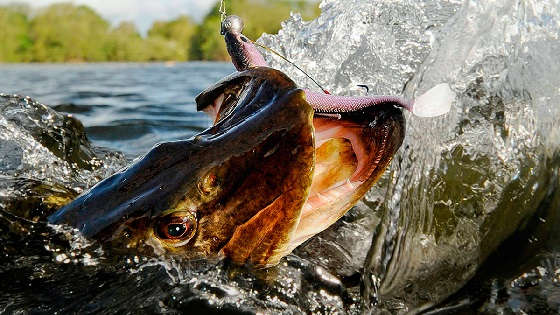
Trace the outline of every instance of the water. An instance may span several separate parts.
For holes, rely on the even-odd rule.
[[[233,70],[230,64],[195,64],[179,64],[171,68],[161,65],[21,65],[1,66],[8,79],[2,90],[31,95],[51,103],[51,108],[29,98],[4,94],[0,95],[0,148],[2,173],[0,181],[0,313],[30,312],[35,313],[88,313],[102,311],[106,313],[178,313],[195,310],[208,312],[279,311],[297,313],[305,309],[319,311],[356,310],[358,277],[354,266],[345,267],[346,282],[352,283],[353,292],[347,291],[342,280],[314,262],[295,255],[287,258],[277,267],[264,270],[229,265],[221,261],[178,261],[172,258],[149,258],[104,247],[82,238],[76,230],[45,224],[46,217],[85,189],[120,169],[156,142],[190,136],[211,123],[203,114],[194,112],[193,95]],[[126,133],[131,116],[136,116],[138,124],[150,127]],[[165,126],[154,124],[157,120],[166,121]],[[125,155],[112,151],[123,147]],[[138,81],[142,82],[143,88],[137,88]],[[114,127],[115,132],[103,132]],[[183,83],[190,79],[190,86]]]
[[[37,312],[176,313],[195,310],[302,313],[397,313],[415,312],[560,313],[560,175],[560,112],[559,69],[560,1],[414,1],[324,0],[321,5],[323,13],[316,21],[304,22],[296,15],[286,22],[280,34],[260,39],[299,64],[331,91],[340,94],[364,94],[358,84],[368,84],[372,94],[402,94],[412,98],[445,81],[459,96],[448,115],[431,120],[407,116],[407,138],[391,167],[366,198],[335,225],[305,243],[273,269],[261,270],[233,266],[217,261],[180,261],[148,258],[116,252],[80,238],[76,231],[48,226],[40,220],[60,203],[116,170],[156,142],[190,136],[210,123],[203,115],[194,113],[193,95],[233,69],[228,64],[130,65],[53,65],[1,66],[0,90],[29,95],[60,110],[68,110],[82,121],[93,144],[112,148],[104,151],[87,144],[77,123],[26,99],[2,98],[20,110],[2,110],[0,122],[1,166],[0,198],[0,312],[33,311]],[[266,60],[295,79],[301,86],[314,87],[303,75],[271,55]],[[124,150],[126,157],[115,153],[112,149]]]
[[[560,53],[560,1],[352,1],[322,1],[323,14],[316,20],[304,23],[295,15],[277,36],[264,36],[261,41],[301,65],[329,90],[339,94],[359,94],[365,92],[357,84],[368,84],[374,94],[402,94],[411,98],[442,82],[448,83],[458,96],[450,114],[436,119],[424,119],[408,116],[406,140],[382,182],[366,198],[378,212],[371,215],[379,220],[366,261],[361,304],[367,311],[414,312],[426,310],[460,288],[481,269],[500,270],[500,275],[476,276],[470,288],[447,302],[447,308],[465,311],[559,313],[558,240],[557,226],[559,180],[558,176],[560,135],[557,127],[560,122],[560,80],[556,58]],[[271,65],[283,69],[303,86],[314,87],[302,74],[288,67],[277,57],[267,56]],[[480,265],[492,254],[487,266]],[[342,247],[353,248],[351,240]],[[508,242],[498,250],[500,243],[509,238]]]
[[[236,69],[229,63],[196,63],[162,64],[94,64],[58,65],[54,64],[4,65],[1,68],[0,90],[4,93],[30,96],[62,112],[70,113],[83,122],[88,136],[94,144],[121,151],[132,157],[146,152],[157,142],[189,137],[208,127],[211,123],[206,115],[196,112],[194,98],[199,92],[226,75],[231,73]]]

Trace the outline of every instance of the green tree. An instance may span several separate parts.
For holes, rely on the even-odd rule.
[[[186,16],[181,16],[173,21],[156,21],[148,32],[148,41],[154,43],[161,43],[163,41],[167,41],[167,47],[173,49],[173,51],[167,52],[166,56],[173,60],[182,61],[188,60],[192,38],[196,30],[196,25],[191,19]]]
[[[210,13],[206,17],[198,28],[196,33],[198,34],[193,38],[193,40],[190,52],[190,59],[197,60],[227,60],[229,57],[223,38],[220,34],[220,16],[218,11],[218,7],[214,7]]]
[[[33,44],[29,35],[29,24],[28,17],[29,7],[22,5],[8,5],[10,6],[0,7],[0,62],[20,62],[29,61],[31,58],[31,49]]]
[[[133,61],[138,62],[150,60],[150,53],[147,49],[147,45],[137,30],[134,24],[130,22],[121,22],[117,27],[111,30],[107,37],[104,49],[107,53],[107,60],[112,61]]]
[[[113,28],[93,10],[85,6],[77,6],[70,3],[60,3],[51,5],[37,12],[30,21],[29,7],[21,5],[0,6],[0,61],[9,62],[18,62],[35,61],[39,62],[94,61],[148,61],[171,60],[181,61],[190,60],[228,60],[229,56],[226,50],[223,38],[220,34],[220,15],[218,11],[219,3],[215,6],[200,25],[196,25],[189,17],[182,16],[170,21],[158,21],[153,24],[146,38],[142,38],[133,24],[129,22],[124,22]],[[278,31],[281,22],[289,16],[290,11],[301,12],[305,19],[317,16],[319,12],[317,3],[300,0],[267,1],[262,0],[234,0],[225,3],[232,5],[226,9],[229,14],[237,14],[244,19],[246,26],[243,33],[252,39],[257,39],[263,32],[274,33]]]
[[[33,48],[33,57],[34,61],[54,61],[58,62],[67,61],[103,61],[107,60],[106,43],[109,24],[90,8],[86,6],[78,6],[68,3],[62,3],[60,4],[54,4],[39,12],[31,21],[31,37],[34,43]]]
[[[167,40],[163,38],[159,37],[149,37],[145,39],[146,49],[148,56],[148,61],[177,61],[184,60],[185,55],[182,48],[176,42]]]

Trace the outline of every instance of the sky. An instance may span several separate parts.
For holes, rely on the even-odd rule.
[[[181,15],[187,15],[200,22],[218,0],[64,0],[0,0],[0,5],[4,5],[16,2],[29,4],[32,8],[38,8],[46,6],[53,3],[62,2],[71,2],[77,4],[85,4],[92,8],[103,17],[114,25],[118,25],[120,21],[130,21],[134,22],[141,33],[145,34],[155,20],[169,20]]]

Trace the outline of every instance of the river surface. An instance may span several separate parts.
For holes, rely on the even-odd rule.
[[[0,92],[30,96],[52,107],[58,111],[72,114],[84,124],[89,139],[96,145],[124,152],[130,158],[146,152],[157,142],[187,138],[209,126],[211,122],[205,114],[196,112],[194,97],[205,88],[235,70],[231,63],[211,62],[192,62],[175,64],[153,63],[50,64],[10,65],[0,65]]]

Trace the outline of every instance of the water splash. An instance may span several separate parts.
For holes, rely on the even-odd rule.
[[[400,94],[412,98],[443,82],[449,84],[458,97],[449,114],[441,118],[423,119],[408,115],[407,138],[386,177],[369,194],[367,200],[376,205],[372,214],[379,222],[365,266],[362,306],[365,311],[381,308],[396,312],[415,312],[428,308],[464,285],[475,273],[486,258],[509,236],[534,214],[558,185],[560,135],[556,127],[560,122],[559,64],[554,60],[560,52],[559,2],[521,1],[469,2],[447,1],[322,1],[322,16],[311,22],[303,22],[300,16],[294,14],[276,36],[265,35],[259,40],[298,64],[328,89],[338,94],[352,95],[361,93],[360,83],[372,87],[372,94]],[[284,70],[303,87],[314,88],[307,79],[271,54],[267,59],[271,66]],[[355,245],[351,242],[328,240],[336,242],[347,250]]]
[[[408,115],[407,139],[391,167],[361,203],[330,228],[311,239],[275,267],[264,271],[205,260],[188,262],[141,257],[134,254],[116,252],[73,238],[72,231],[55,231],[40,220],[62,200],[54,198],[49,208],[44,206],[45,197],[68,198],[125,164],[124,157],[90,148],[81,152],[81,130],[69,119],[27,98],[1,95],[0,136],[0,224],[0,277],[12,285],[0,295],[0,309],[6,312],[28,311],[93,313],[180,312],[203,310],[303,313],[417,312],[441,302],[449,309],[530,311],[532,306],[525,302],[536,296],[554,310],[557,291],[556,255],[560,252],[558,231],[560,143],[559,82],[559,2],[515,1],[408,1],[326,0],[321,3],[322,15],[309,23],[294,14],[277,36],[264,36],[259,40],[295,61],[333,93],[347,95],[363,94],[361,84],[369,85],[371,94],[402,94],[409,99],[422,94],[437,84],[447,83],[458,97],[449,114],[432,120]],[[266,57],[271,65],[287,73],[303,87],[315,88],[311,81],[273,56]],[[473,276],[489,286],[489,294],[467,287],[449,299],[445,299],[465,285]],[[503,256],[513,252],[520,260],[506,265]],[[497,268],[480,266],[488,256]],[[508,276],[498,275],[496,270],[508,269]],[[102,164],[86,165],[93,159]]]

